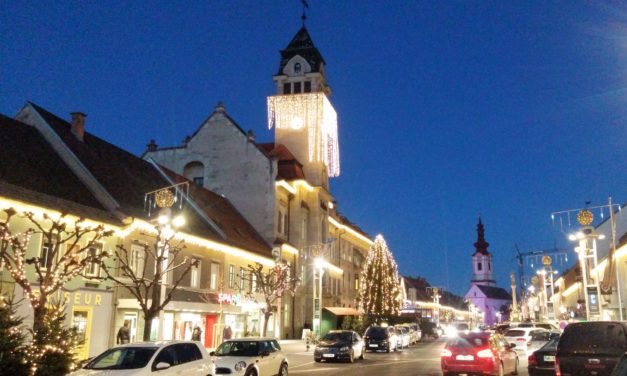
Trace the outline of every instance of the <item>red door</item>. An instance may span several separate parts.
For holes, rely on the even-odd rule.
[[[215,344],[213,343],[214,335],[214,326],[217,322],[218,316],[216,315],[206,315],[206,319],[205,321],[206,325],[205,330],[205,347],[212,348],[216,348]]]

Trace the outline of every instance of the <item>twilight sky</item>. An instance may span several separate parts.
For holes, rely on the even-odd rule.
[[[404,274],[426,276],[430,282],[462,295],[468,289],[477,218],[481,213],[501,286],[508,285],[507,274],[516,267],[514,245],[525,251],[568,245],[564,235],[551,223],[550,212],[581,207],[586,200],[601,206],[610,194],[618,204],[627,202],[627,7],[617,2],[601,4],[597,2],[409,1],[353,1],[311,0],[307,28],[327,63],[327,76],[333,91],[331,98],[339,117],[341,176],[330,183],[341,211],[371,235],[383,233]],[[67,119],[71,110],[87,112],[87,131],[139,155],[151,137],[161,146],[177,145],[203,122],[218,101],[224,101],[228,113],[245,129],[253,129],[259,142],[273,140],[266,126],[266,96],[275,93],[271,76],[278,70],[279,54],[300,27],[300,1],[65,1],[43,2],[5,0],[0,2],[0,112],[13,116],[28,99]]]

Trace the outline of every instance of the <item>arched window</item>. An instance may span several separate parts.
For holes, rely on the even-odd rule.
[[[203,186],[204,182],[204,165],[200,162],[194,161],[187,164],[184,168],[183,175],[194,183],[199,186]]]
[[[297,62],[297,63],[294,64],[294,70],[295,74],[300,74],[302,70],[302,68],[301,64]]]

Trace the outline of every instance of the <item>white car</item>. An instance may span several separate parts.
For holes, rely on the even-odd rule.
[[[70,374],[72,376],[146,376],[150,375],[169,376],[181,375],[190,376],[199,376],[216,375],[214,365],[208,353],[200,343],[188,341],[160,341],[158,342],[146,342],[121,345],[107,350],[87,363],[84,367]]]
[[[397,334],[399,340],[398,341],[400,348],[406,348],[410,346],[411,338],[408,329],[402,326],[395,326],[395,327]]]
[[[248,376],[261,376],[272,375],[287,376],[288,372],[288,361],[277,340],[272,338],[241,338],[224,341],[211,355],[215,357],[214,360],[216,367],[216,374],[230,374]]]
[[[524,352],[526,353],[531,342],[531,337],[540,333],[548,332],[548,330],[542,328],[526,327],[518,327],[508,330],[504,335],[504,336],[508,342],[515,345],[515,350]]]

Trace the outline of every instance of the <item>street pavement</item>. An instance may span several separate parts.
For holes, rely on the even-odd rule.
[[[311,375],[330,376],[336,375],[347,376],[366,376],[370,375],[393,376],[442,376],[440,365],[440,354],[446,339],[424,341],[405,349],[390,353],[378,352],[368,352],[364,360],[357,360],[352,364],[348,363],[326,362],[317,363],[313,361],[313,345],[308,352],[304,341],[281,341],[282,349],[286,352],[289,364],[289,374],[303,376]],[[520,354],[519,376],[528,376],[526,355]]]

